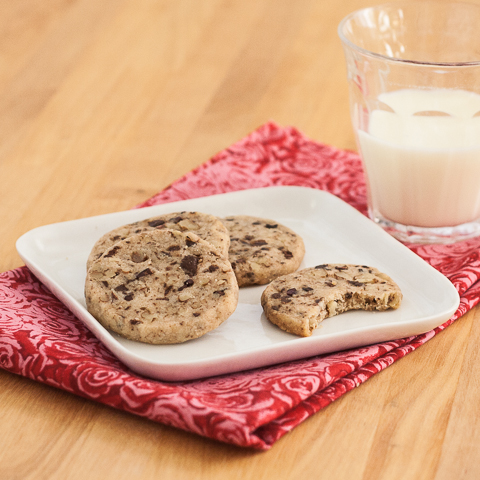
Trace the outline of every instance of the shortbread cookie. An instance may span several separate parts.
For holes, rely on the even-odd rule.
[[[91,252],[87,261],[87,268],[111,246],[118,242],[132,235],[147,231],[162,229],[166,228],[186,232],[192,232],[213,245],[224,255],[227,256],[229,247],[229,235],[227,229],[218,218],[212,215],[199,212],[177,212],[157,216],[122,226],[111,231],[100,238],[95,244]]]
[[[301,237],[289,228],[277,222],[272,220],[243,215],[231,216],[221,219],[229,231],[230,237],[229,259],[231,263],[240,287],[265,284],[280,276],[296,271],[300,265],[305,253],[304,243]]]
[[[216,328],[234,312],[238,301],[238,285],[229,261],[207,242],[191,232],[185,233],[174,230],[166,229],[145,232],[131,236],[113,245],[97,260],[93,262],[87,273],[85,292],[87,309],[103,326],[129,339],[152,344],[166,344],[179,343],[199,337]]]
[[[268,320],[286,331],[301,336],[310,336],[319,323],[326,318],[351,310],[359,309],[371,311],[375,310],[382,311],[389,309],[396,309],[400,306],[402,299],[401,290],[389,276],[380,272],[375,268],[367,266],[338,264],[326,264],[302,270],[292,274],[281,277],[272,282],[264,291],[261,298],[261,303]]]

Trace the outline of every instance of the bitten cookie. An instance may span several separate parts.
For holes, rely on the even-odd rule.
[[[398,308],[402,300],[402,294],[400,289],[390,277],[374,268],[367,266],[336,264],[324,264],[275,279],[264,291],[261,298],[261,303],[268,320],[287,332],[306,337],[311,335],[320,322],[326,318],[351,310],[359,309],[371,311],[376,310],[381,311]]]
[[[152,344],[168,344],[179,343],[199,337],[216,328],[234,312],[238,301],[238,286],[231,266],[227,259],[208,243],[194,234],[165,229],[145,232],[128,237],[109,248],[88,270],[85,287],[87,309],[103,326],[129,339]]]
[[[221,220],[228,229],[230,236],[229,258],[238,281],[239,287],[265,284],[280,276],[296,271],[300,265],[305,253],[305,247],[302,238],[292,230],[272,220],[243,215],[226,217]]]
[[[111,246],[118,242],[132,235],[147,231],[163,229],[167,228],[184,232],[192,232],[213,245],[224,255],[227,256],[230,242],[229,238],[229,234],[226,228],[218,218],[212,215],[199,212],[177,212],[157,216],[122,226],[111,231],[102,236],[95,244],[91,252],[87,261],[87,268],[107,250]]]

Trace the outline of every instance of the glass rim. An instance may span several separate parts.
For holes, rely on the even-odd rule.
[[[362,12],[377,10],[383,8],[389,7],[412,6],[415,2],[399,1],[396,1],[358,9],[345,16],[340,22],[337,28],[337,32],[342,44],[364,55],[388,61],[414,65],[437,67],[457,67],[480,66],[480,59],[469,62],[443,62],[423,61],[398,58],[375,52],[359,46],[347,38],[343,31],[347,22]],[[444,2],[450,5],[466,5],[476,7],[480,9],[480,5],[470,2],[456,1]],[[426,1],[416,2],[416,4],[425,4],[438,5],[438,2],[428,0]]]

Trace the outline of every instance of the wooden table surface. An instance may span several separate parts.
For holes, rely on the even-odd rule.
[[[344,148],[355,149],[349,114],[346,74],[342,50],[336,31],[339,21],[352,10],[380,2],[356,0],[41,0],[0,1],[0,229],[0,272],[23,265],[15,249],[15,239],[30,229],[45,224],[127,209],[147,198],[268,120],[295,126],[313,139]],[[225,445],[124,413],[0,370],[0,479],[13,479],[202,479],[208,480],[243,479],[434,479],[480,479],[480,376],[476,373],[480,348],[479,309],[475,309],[434,339],[297,427],[267,452],[260,453]]]

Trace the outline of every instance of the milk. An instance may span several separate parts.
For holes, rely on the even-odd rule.
[[[404,89],[380,95],[378,99],[383,105],[383,109],[374,110],[369,117],[368,132],[358,131],[358,140],[368,179],[371,206],[386,219],[406,225],[425,227],[439,227],[460,225],[480,218],[480,95],[462,90],[441,89],[429,90],[414,90]]]

